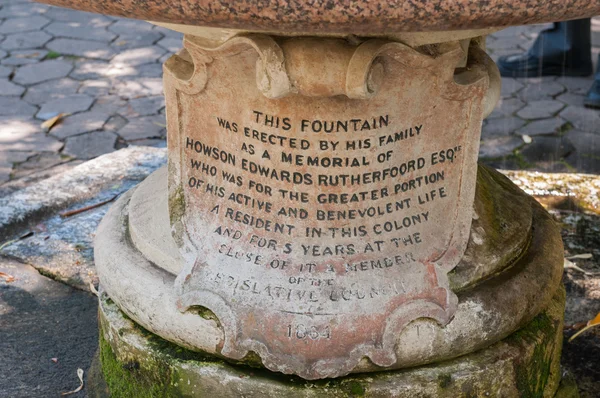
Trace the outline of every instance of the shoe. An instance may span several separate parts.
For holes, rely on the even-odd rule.
[[[600,79],[596,79],[589,90],[584,101],[584,106],[589,108],[593,108],[600,109]]]
[[[553,28],[542,31],[532,46],[526,53],[509,55],[500,57],[497,63],[502,77],[535,77],[557,75],[582,77],[592,75],[593,69],[591,58],[591,31],[590,18],[572,21],[555,23]]]

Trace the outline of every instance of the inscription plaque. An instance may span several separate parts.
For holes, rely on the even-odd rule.
[[[414,49],[402,44],[378,40],[352,43],[339,39],[275,39],[262,35],[237,36],[216,49],[190,36],[185,39],[185,50],[165,63],[169,150],[169,202],[173,235],[187,263],[176,282],[182,312],[197,305],[213,311],[224,331],[222,355],[239,360],[254,350],[269,369],[313,379],[346,375],[365,357],[379,366],[391,366],[395,361],[394,347],[397,335],[411,321],[426,316],[446,325],[456,310],[457,299],[448,286],[447,273],[455,267],[465,251],[471,222],[480,131],[488,79],[482,50],[472,45],[468,58],[458,43]]]

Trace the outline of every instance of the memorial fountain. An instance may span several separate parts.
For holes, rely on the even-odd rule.
[[[500,75],[485,50],[485,35],[505,26],[583,17],[600,13],[600,3],[589,1],[517,1],[285,2],[143,1],[116,0],[92,2],[50,0],[51,4],[146,20],[185,33],[182,50],[164,63],[164,86],[167,108],[168,164],[118,200],[98,228],[94,254],[100,280],[100,368],[111,396],[326,397],[351,396],[396,397],[554,397],[561,379],[559,366],[565,294],[561,284],[563,252],[559,230],[545,210],[498,172],[476,163],[482,121],[493,109],[500,95]]]

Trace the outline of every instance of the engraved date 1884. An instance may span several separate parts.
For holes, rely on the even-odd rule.
[[[287,325],[286,334],[288,338],[305,339],[317,340],[322,339],[331,339],[331,330],[329,326],[327,326],[320,328],[316,326],[310,326],[302,324],[298,324],[294,325],[290,324],[291,325]]]

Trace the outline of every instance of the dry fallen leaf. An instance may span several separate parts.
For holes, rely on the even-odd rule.
[[[73,391],[65,392],[61,394],[63,396],[73,394],[78,392],[82,390],[84,385],[83,379],[84,371],[80,368],[78,368],[77,371],[77,375],[80,381],[80,386],[74,390]]]
[[[52,117],[45,121],[41,124],[41,128],[46,132],[50,131],[54,125],[64,117],[68,116],[68,114],[64,113],[59,113],[59,114],[53,117]]]
[[[532,138],[528,135],[523,135],[522,138],[524,142],[524,143],[529,144],[532,142]]]
[[[58,358],[51,358],[51,361],[55,363],[58,363]]]
[[[592,253],[586,253],[582,254],[574,255],[566,258],[569,260],[578,259],[589,259],[593,258],[593,257]]]
[[[0,277],[3,278],[4,278],[5,282],[8,283],[14,282],[16,280],[15,277],[10,275],[3,272],[0,272]]]
[[[95,287],[93,283],[93,282],[90,281],[89,284],[90,291],[95,295],[99,297],[99,293]]]
[[[564,268],[567,269],[572,269],[580,272],[588,276],[593,276],[600,275],[600,273],[593,273],[585,270],[581,268],[574,263],[569,260],[570,259],[565,258],[564,263]]]
[[[600,325],[600,313],[598,313],[595,318],[587,322],[587,325],[572,336],[568,341],[570,342],[578,336],[587,330],[593,327]]]

